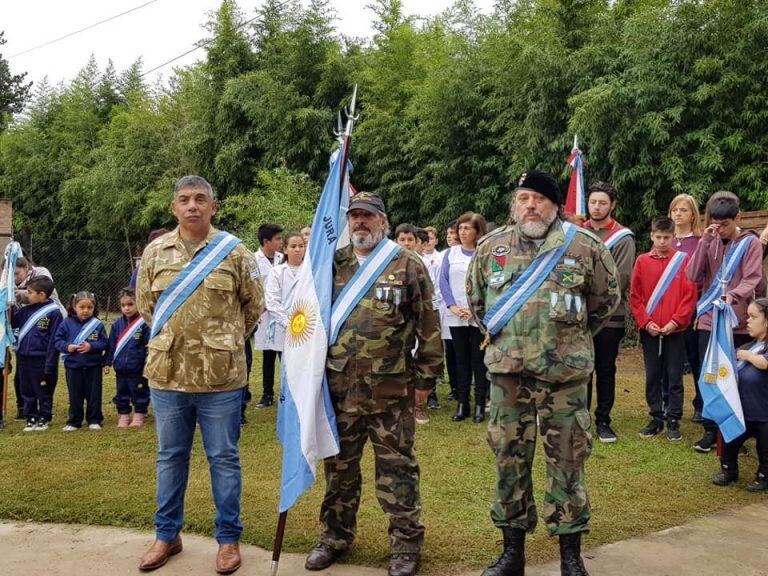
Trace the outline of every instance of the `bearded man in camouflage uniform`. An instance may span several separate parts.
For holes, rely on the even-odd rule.
[[[331,566],[351,544],[356,534],[356,518],[361,492],[360,460],[365,442],[370,437],[375,455],[376,495],[381,507],[389,516],[390,576],[410,576],[416,573],[425,527],[420,523],[419,468],[413,449],[415,432],[414,406],[425,402],[443,368],[439,316],[432,306],[432,285],[427,271],[418,255],[392,244],[384,235],[388,224],[383,201],[375,194],[360,192],[353,198],[348,210],[348,222],[352,245],[336,252],[334,264],[334,303],[348,284],[347,295],[354,290],[369,258],[369,267],[388,246],[394,256],[379,273],[378,266],[371,268],[370,284],[362,284],[357,292],[360,299],[349,312],[328,352],[327,375],[338,426],[340,453],[325,460],[326,491],[320,516],[324,529],[319,543],[308,556],[305,566],[308,570],[321,570]]]
[[[538,424],[543,441],[547,475],[544,509],[548,533],[560,536],[561,574],[569,576],[587,575],[580,554],[580,534],[588,529],[590,510],[584,476],[584,464],[591,451],[590,417],[586,402],[587,387],[594,362],[592,337],[606,323],[621,300],[616,267],[609,252],[593,234],[561,220],[559,216],[561,197],[556,180],[546,172],[530,171],[521,178],[511,205],[513,223],[486,236],[479,244],[469,268],[467,291],[474,318],[486,335],[484,360],[491,377],[491,404],[488,439],[497,461],[498,480],[491,518],[504,535],[504,550],[496,563],[484,571],[483,576],[522,576],[524,572],[524,541],[526,532],[533,531],[537,522],[531,475]],[[502,306],[505,295],[516,294],[521,305],[516,312]],[[530,268],[530,284],[506,292]]]
[[[212,258],[202,281],[181,304],[165,323],[157,318],[159,331],[149,342],[144,376],[149,380],[158,436],[156,540],[141,560],[139,568],[144,571],[154,570],[167,562],[168,558],[182,551],[180,534],[183,524],[184,497],[188,478],[190,456],[195,427],[198,422],[210,468],[213,496],[216,509],[216,538],[219,544],[216,565],[217,573],[228,574],[238,569],[241,563],[238,542],[243,528],[239,520],[242,479],[238,448],[242,394],[246,381],[244,345],[246,335],[254,330],[263,306],[263,294],[258,265],[253,254],[236,239],[211,228],[211,219],[217,208],[210,184],[198,176],[185,176],[176,183],[171,209],[179,224],[176,229],[149,244],[144,252],[137,282],[137,306],[144,319],[149,325],[160,314],[157,300],[186,268],[189,280],[203,258],[212,257],[221,237],[230,237],[229,252],[221,249],[222,261]],[[170,289],[169,298],[177,291]]]

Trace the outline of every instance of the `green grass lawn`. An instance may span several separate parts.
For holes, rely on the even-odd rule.
[[[55,426],[46,432],[22,433],[22,422],[6,422],[7,428],[0,436],[0,518],[8,519],[112,525],[152,530],[155,483],[155,439],[152,424],[140,430],[117,430],[115,409],[109,402],[114,392],[114,376],[105,378],[105,430],[61,433],[68,401],[63,376],[56,394]],[[628,351],[621,358],[614,421],[620,442],[608,446],[597,443],[586,469],[593,511],[592,530],[585,542],[590,547],[667,528],[716,511],[761,501],[763,497],[742,490],[758,466],[754,456],[742,459],[742,480],[738,488],[718,488],[709,481],[718,466],[715,454],[701,455],[691,449],[702,428],[690,424],[691,377],[686,377],[686,410],[682,442],[670,443],[664,438],[644,440],[636,433],[646,422],[640,351]],[[495,479],[494,461],[485,440],[485,425],[449,420],[456,405],[445,402],[439,411],[430,411],[432,423],[418,427],[416,445],[422,473],[423,520],[427,528],[423,567],[424,574],[454,574],[487,565],[499,552],[500,533],[491,524],[488,513]],[[276,408],[250,411],[240,446],[244,477],[243,505],[244,541],[271,549],[277,520],[281,452],[275,431]],[[387,558],[387,521],[374,496],[372,455],[369,448],[365,453],[363,497],[358,519],[358,539],[345,562],[384,566]],[[187,500],[186,531],[212,535],[214,514],[207,467],[198,437],[195,446]],[[319,480],[289,513],[284,550],[305,553],[314,545],[320,531],[318,516],[324,482],[321,470]],[[528,561],[536,564],[557,556],[557,544],[540,525],[527,546]],[[540,449],[535,470],[536,499],[541,503],[544,467]],[[251,386],[258,400],[259,385],[254,375]],[[442,387],[439,392],[442,399],[448,391]]]

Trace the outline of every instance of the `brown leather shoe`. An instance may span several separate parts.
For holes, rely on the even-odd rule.
[[[216,572],[219,574],[231,574],[238,570],[241,566],[241,557],[239,547],[239,543],[226,544],[220,544],[216,559]]]
[[[174,541],[169,543],[156,539],[150,548],[141,558],[139,566],[139,570],[147,572],[152,571],[166,564],[169,558],[174,555],[179,554],[183,549],[181,537],[177,537]]]

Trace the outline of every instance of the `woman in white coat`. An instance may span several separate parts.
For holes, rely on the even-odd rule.
[[[273,340],[276,349],[282,351],[284,344],[286,328],[289,321],[287,311],[295,284],[298,279],[298,270],[304,258],[306,248],[301,234],[297,232],[289,232],[285,239],[285,254],[288,260],[272,268],[265,282],[265,301],[266,307],[270,314],[270,333],[274,335]]]

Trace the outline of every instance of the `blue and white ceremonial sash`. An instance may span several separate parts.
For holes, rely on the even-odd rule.
[[[531,263],[522,275],[512,284],[492,307],[485,314],[483,321],[490,335],[494,336],[503,329],[503,328],[543,283],[567,250],[575,237],[578,227],[567,222],[563,222],[562,226],[565,233],[565,242],[560,247],[538,255]]]
[[[697,303],[697,318],[705,314],[711,310],[714,302],[720,298],[725,293],[726,289],[732,278],[737,267],[739,266],[752,237],[750,236],[745,238],[736,244],[728,251],[720,268],[710,287]],[[738,320],[733,326],[738,327]]]
[[[679,251],[673,255],[659,280],[656,285],[646,306],[646,311],[649,316],[653,313],[671,285],[686,258],[686,253]]]
[[[203,250],[199,251],[164,291],[159,298],[154,311],[150,339],[155,337],[176,311],[200,285],[208,274],[217,266],[241,243],[240,239],[226,232],[220,231]]]
[[[735,315],[731,306],[722,300],[716,300],[713,304],[712,330],[699,381],[699,387],[704,403],[703,416],[716,422],[725,441],[729,443],[746,431],[745,422],[738,389],[736,365],[732,332]]]
[[[762,353],[765,351],[765,346],[766,346],[765,342],[759,342],[749,347],[748,351],[755,354]],[[737,371],[740,372],[748,363],[747,361],[737,361]]]
[[[329,343],[333,346],[338,336],[339,330],[354,308],[368,291],[378,277],[394,258],[402,249],[399,245],[388,239],[383,239],[363,263],[344,288],[333,305],[331,314]]]
[[[58,304],[51,302],[41,308],[28,318],[19,331],[16,343],[17,349],[24,338],[37,323],[41,319],[49,313],[53,311],[58,311],[59,309]]]
[[[628,236],[634,236],[633,232],[628,228],[623,227],[611,234],[603,240],[604,245],[610,250],[616,245],[619,241]]]
[[[140,316],[125,328],[119,336],[115,346],[115,350],[113,354],[113,363],[115,358],[117,358],[120,353],[124,349],[126,345],[145,324],[144,320]]]
[[[85,323],[71,344],[78,346],[84,342],[88,337],[101,323],[100,319],[93,317]],[[64,352],[61,356],[62,360],[63,359],[70,354]]]

